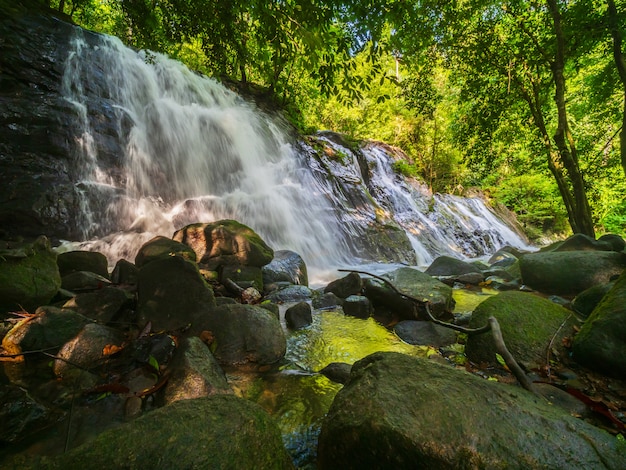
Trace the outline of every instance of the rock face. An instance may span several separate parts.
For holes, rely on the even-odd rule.
[[[74,163],[73,146],[78,134],[79,111],[67,100],[63,98],[62,80],[70,42],[76,29],[69,24],[52,17],[21,11],[17,3],[13,10],[4,7],[0,16],[0,68],[2,76],[0,91],[0,142],[0,232],[10,235],[35,236],[45,233],[51,238],[80,239],[82,225],[80,205],[87,188],[81,188],[74,182],[81,181],[83,168]],[[85,31],[87,40],[95,35]]]
[[[609,282],[612,276],[619,275],[626,267],[626,254],[609,251],[584,251],[543,252],[527,254],[520,258],[520,266],[523,283],[530,287],[544,293],[562,295],[575,295],[595,285]]]
[[[84,467],[87,461],[89,468],[101,470],[113,468],[191,469],[209,468],[292,469],[293,465],[283,445],[278,427],[267,413],[259,406],[243,399],[228,395],[218,395],[212,397],[178,401],[165,407],[158,409],[119,427],[105,432],[82,446],[56,458],[44,459],[21,468],[59,469]]]
[[[469,324],[470,328],[478,328],[486,325],[490,316],[495,317],[499,322],[505,344],[518,362],[531,365],[546,364],[547,350],[551,341],[555,348],[560,347],[562,338],[571,334],[573,321],[569,312],[564,308],[534,294],[514,291],[506,291],[487,299],[476,307]],[[478,363],[482,362],[496,365],[496,351],[492,336],[490,332],[479,335],[473,335],[468,338],[465,351],[469,359]],[[570,317],[569,323],[563,324]]]
[[[492,468],[523,469],[536,468],[569,469],[573,468],[616,469],[626,466],[626,453],[615,438],[518,387],[490,382],[465,372],[427,360],[394,353],[374,353],[353,365],[349,381],[337,395],[322,426],[318,448],[318,469],[392,468],[397,469],[430,468],[435,469],[462,468]]]
[[[574,339],[572,346],[574,360],[594,370],[622,379],[626,378],[626,272],[620,276],[613,287],[587,319]]]

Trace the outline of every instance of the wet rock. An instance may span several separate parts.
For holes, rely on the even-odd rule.
[[[69,291],[84,291],[100,289],[110,285],[111,281],[107,278],[89,271],[80,271],[71,273],[63,277],[61,283],[61,287]]]
[[[408,320],[400,322],[394,326],[394,332],[404,341],[410,344],[417,345],[426,345],[436,347],[441,347],[456,343],[457,335],[454,330],[426,321],[415,321]]]
[[[290,285],[272,292],[266,296],[266,299],[279,304],[282,303],[289,302],[310,301],[313,297],[313,291],[306,286],[298,285]]]
[[[299,329],[307,326],[312,323],[312,312],[311,305],[307,302],[300,302],[288,308],[285,313],[285,319],[287,327],[291,329]]]
[[[454,305],[451,287],[424,273],[413,268],[403,267],[384,275],[399,291],[423,301],[428,301],[433,315],[437,317],[447,316],[447,312],[451,311]],[[389,309],[401,319],[416,320],[426,320],[427,316],[420,306],[395,292],[379,280],[367,279],[364,288],[365,294],[373,303],[375,310],[379,310],[379,306]]]
[[[598,371],[616,378],[626,378],[626,272],[619,277],[613,287],[604,297],[584,323],[572,342],[572,351],[574,359],[592,370]]]
[[[609,282],[612,276],[621,274],[626,266],[626,254],[609,251],[604,252],[592,251],[562,251],[560,252],[543,252],[527,254],[521,257],[520,266],[523,283],[531,288],[547,294],[568,295],[575,295],[595,285]]]
[[[45,428],[52,426],[58,418],[58,413],[54,413],[46,406],[33,398],[28,391],[22,387],[4,384],[0,386],[0,402],[2,405],[0,408],[0,443],[7,444],[17,443],[32,434]]]
[[[499,250],[489,258],[488,263],[492,267],[498,267],[503,268],[511,265],[515,263],[518,259],[515,255],[507,251]]]
[[[215,298],[212,290],[200,274],[195,264],[179,256],[169,256],[149,263],[140,268],[137,289],[138,302],[137,311],[140,324],[152,322],[153,329],[159,331],[163,330],[170,331],[184,330],[186,334],[193,335],[198,334],[205,329],[209,311],[215,306]]]
[[[219,306],[210,312],[205,329],[210,330],[214,338],[210,348],[215,357],[221,364],[230,365],[241,365],[245,364],[258,365],[266,365],[276,363],[286,354],[286,340],[279,320],[270,312],[262,308],[249,305],[235,304]]]
[[[488,298],[476,307],[469,324],[469,328],[478,328],[487,324],[489,316],[498,319],[505,344],[516,360],[529,368],[546,364],[549,349],[551,342],[553,349],[562,351],[562,339],[572,334],[575,319],[568,310],[534,294],[514,291],[507,291]],[[497,365],[496,350],[491,332],[478,335],[472,335],[468,337],[465,350],[467,357],[474,362]]]
[[[352,272],[344,277],[331,282],[324,289],[324,293],[332,293],[340,298],[345,299],[351,295],[358,295],[362,293],[363,287],[363,282],[358,273]]]
[[[61,286],[61,279],[56,261],[58,256],[51,249],[48,241],[45,237],[41,237],[32,244],[25,244],[18,246],[10,245],[0,250],[0,318],[5,318],[5,312],[25,310],[31,312],[41,305],[48,303],[54,296]]]
[[[18,354],[26,351],[43,350],[52,353],[56,352],[65,343],[75,337],[90,320],[76,312],[68,309],[60,309],[55,307],[45,306],[37,309],[34,317],[25,319],[17,323],[2,340],[2,346],[8,354]]]
[[[347,383],[349,379],[352,366],[351,364],[340,362],[334,362],[329,364],[318,372],[322,374],[332,381],[338,383],[343,384]]]
[[[359,295],[349,295],[345,300],[343,304],[343,310],[346,315],[352,316],[357,318],[366,319],[370,317],[373,313],[373,308],[370,301],[367,297]]]
[[[120,347],[125,339],[123,334],[117,330],[101,325],[94,323],[89,323],[71,340],[64,344],[56,355],[59,359],[54,360],[53,369],[56,376],[67,378],[98,366],[107,355],[104,352],[106,346],[115,346]]]
[[[146,414],[128,423],[105,432],[83,445],[59,457],[45,458],[32,461],[30,468],[63,469],[68,468],[82,468],[87,461],[92,469],[126,468],[219,468],[292,469],[293,465],[283,445],[279,428],[268,414],[259,406],[249,401],[229,395],[216,395],[204,398],[181,400]]]
[[[480,273],[481,271],[478,267],[470,263],[448,256],[438,256],[426,270],[425,273],[431,276],[452,276],[471,273]]]
[[[102,324],[108,323],[119,314],[132,308],[134,301],[134,297],[128,292],[119,288],[110,286],[91,292],[79,294],[67,301],[63,306],[64,309],[71,309],[90,319]]]
[[[59,254],[57,258],[57,262],[61,276],[63,277],[74,272],[85,271],[97,274],[108,279],[109,277],[107,258],[101,253],[88,251],[71,251]]]
[[[174,357],[168,367],[171,372],[163,396],[164,404],[170,404],[180,400],[199,398],[219,394],[233,394],[232,390],[228,384],[225,374],[208,348],[197,336],[183,339]]]
[[[450,286],[454,286],[455,284],[472,285],[478,285],[484,282],[485,278],[484,274],[479,272],[469,273],[447,276],[436,276],[440,281]]]
[[[139,250],[135,259],[135,265],[140,268],[152,261],[166,257],[177,255],[192,262],[196,262],[196,253],[187,245],[162,236],[157,236],[143,245]]]
[[[111,274],[111,279],[113,283],[118,284],[134,285],[137,283],[138,273],[138,268],[132,263],[124,259],[117,260],[117,262]]]
[[[427,360],[394,353],[375,353],[354,364],[349,381],[338,393],[323,423],[318,446],[318,469],[368,468],[509,468],[513,469],[544,468],[564,469],[575,468],[622,469],[626,464],[626,455],[614,437],[519,387],[490,382],[463,371]]]
[[[264,284],[270,284],[276,282],[285,281],[295,285],[303,285],[308,286],[308,276],[306,264],[302,258],[298,253],[288,250],[278,250],[274,252],[274,257],[271,262],[262,268]]]
[[[214,269],[219,266],[236,265],[261,267],[271,262],[274,255],[273,250],[249,227],[233,220],[223,220],[212,223],[200,223],[189,225],[175,232],[173,239],[191,247],[197,255],[197,261],[208,269]]]
[[[340,298],[332,292],[328,292],[320,296],[315,297],[313,300],[313,307],[317,309],[324,309],[333,307],[342,306],[345,300]]]

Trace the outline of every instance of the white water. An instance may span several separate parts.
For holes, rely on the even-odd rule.
[[[362,203],[348,201],[328,175],[316,168],[310,152],[298,152],[276,122],[216,82],[195,74],[177,62],[157,54],[131,51],[114,38],[105,37],[95,46],[78,34],[70,53],[64,79],[65,97],[76,109],[79,119],[75,149],[77,165],[84,170],[79,187],[84,189],[82,228],[86,242],[82,246],[101,251],[113,262],[122,257],[132,261],[138,247],[155,235],[171,236],[175,230],[187,224],[232,218],[252,227],[275,249],[291,249],[301,254],[313,270],[359,261],[378,261],[367,254],[351,251],[351,238],[362,237],[367,226],[382,217],[403,227],[410,239],[419,265],[427,264],[440,253],[471,258],[492,252],[506,244],[523,247],[525,243],[487,208],[482,200],[427,194],[425,188],[405,182],[391,171],[392,156],[381,146],[370,146],[363,151],[371,171],[367,188],[356,157],[349,149],[340,149],[352,159],[346,164],[328,163],[327,167],[345,184],[355,188]],[[117,143],[120,155],[103,155],[104,141]],[[96,129],[103,120],[113,124],[114,135]]]

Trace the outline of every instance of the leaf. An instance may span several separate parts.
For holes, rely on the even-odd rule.
[[[159,368],[159,364],[156,358],[152,355],[150,355],[148,360],[148,364],[158,373],[160,369]]]

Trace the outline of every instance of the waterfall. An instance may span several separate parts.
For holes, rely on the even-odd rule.
[[[185,224],[231,218],[254,228],[274,249],[290,249],[300,253],[313,269],[365,261],[408,261],[412,264],[427,264],[440,253],[472,258],[492,252],[505,244],[524,247],[525,243],[480,200],[428,194],[426,189],[395,174],[392,169],[393,156],[385,146],[371,144],[361,149],[348,149],[321,135],[313,139],[341,154],[341,159],[330,159],[321,149],[290,138],[278,119],[269,116],[217,82],[193,72],[177,62],[157,53],[127,49],[117,38],[85,34],[78,29],[67,60],[63,82],[64,97],[76,109],[75,163],[80,170],[81,228],[85,241],[81,246],[106,253],[112,263],[122,257],[132,260],[139,246],[155,235],[169,236]],[[406,248],[383,247],[379,241],[365,243],[373,233],[383,234],[388,228],[401,245],[406,239],[410,254],[394,256]]]

